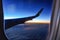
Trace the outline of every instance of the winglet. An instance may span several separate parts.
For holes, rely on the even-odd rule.
[[[41,8],[35,16],[36,17],[40,15],[44,8]]]

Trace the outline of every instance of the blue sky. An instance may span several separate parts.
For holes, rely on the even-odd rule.
[[[40,16],[34,19],[35,20],[44,20],[42,21],[47,20],[45,21],[50,21],[51,15],[52,2],[54,0],[3,0],[3,7],[4,15],[4,19],[9,19],[20,18],[32,16],[36,14],[41,8],[45,8],[44,9]]]

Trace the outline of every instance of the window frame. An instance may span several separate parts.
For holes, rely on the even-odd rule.
[[[3,17],[4,19],[3,15],[3,11],[2,4],[2,0],[0,0],[0,40],[7,40],[7,37],[5,35],[4,28],[4,24]]]
[[[49,40],[56,40],[57,38],[57,34],[58,28],[59,26],[58,27],[59,21],[59,16],[60,16],[58,12],[59,12],[59,8],[60,4],[59,6],[60,0],[53,0],[52,10],[52,14],[50,26],[50,31]]]

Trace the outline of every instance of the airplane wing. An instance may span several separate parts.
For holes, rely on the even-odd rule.
[[[41,13],[43,10],[43,8],[41,8],[36,15],[28,17],[21,18],[13,19],[9,19],[5,20],[5,29],[7,29],[13,26],[18,24],[22,24],[26,21],[31,20],[34,18],[38,17]]]

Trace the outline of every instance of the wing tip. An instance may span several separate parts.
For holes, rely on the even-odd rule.
[[[40,15],[44,8],[41,8],[35,16],[36,16],[36,17]]]

